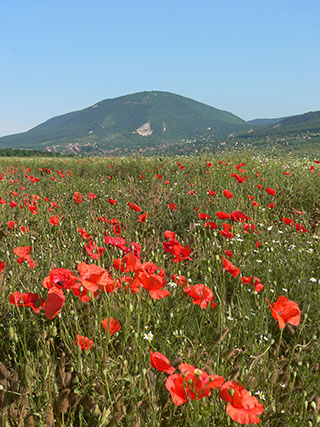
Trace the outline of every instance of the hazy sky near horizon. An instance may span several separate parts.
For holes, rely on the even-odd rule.
[[[247,120],[259,117],[280,117],[320,109],[320,0],[224,0],[163,0],[159,1],[131,0],[0,0],[0,136],[24,131],[54,116],[85,108],[101,100],[146,90],[161,90],[176,93],[233,113]]]

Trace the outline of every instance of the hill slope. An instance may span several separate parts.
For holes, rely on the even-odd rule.
[[[185,138],[192,138],[208,130],[215,136],[224,136],[231,132],[238,132],[247,130],[249,125],[242,119],[228,112],[217,109],[191,99],[167,92],[157,91],[142,92],[111,99],[104,100],[88,108],[55,117],[26,132],[0,138],[0,147],[50,149],[64,151],[67,146],[70,151],[87,151],[101,149],[110,149],[140,146],[156,146],[163,143]]]
[[[288,117],[284,117],[280,118],[259,118],[247,121],[247,123],[249,123],[255,125],[270,125],[275,124],[287,118]]]
[[[271,124],[267,125],[261,125],[256,129],[252,135],[259,137],[263,137],[269,135],[274,135],[285,136],[295,134],[299,135],[299,134],[307,132],[320,132],[320,111],[316,111],[312,112],[308,112],[304,114],[287,117],[282,119],[276,123]]]

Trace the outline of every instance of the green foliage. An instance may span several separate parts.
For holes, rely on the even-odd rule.
[[[57,152],[46,152],[38,150],[26,149],[20,149],[7,148],[3,149],[0,149],[0,157],[53,157],[67,157],[61,153]]]

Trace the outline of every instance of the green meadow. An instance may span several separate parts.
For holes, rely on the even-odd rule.
[[[285,155],[277,157],[240,151],[223,154],[203,154],[196,157],[54,158],[0,158],[0,419],[3,426],[237,426],[247,421],[265,426],[314,426],[320,424],[320,350],[319,346],[320,256],[320,158]],[[100,322],[112,318],[121,323],[116,333]],[[151,362],[150,351],[166,356],[159,363]],[[276,303],[280,297],[289,303],[291,312]],[[225,393],[222,384],[232,381]]]

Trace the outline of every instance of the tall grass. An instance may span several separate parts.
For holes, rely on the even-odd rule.
[[[0,321],[0,410],[2,425],[93,426],[184,426],[233,425],[217,390],[209,397],[176,406],[165,386],[168,375],[151,367],[148,349],[165,354],[176,369],[181,362],[241,383],[264,404],[264,412],[260,417],[264,426],[311,426],[320,422],[319,368],[320,218],[319,177],[320,165],[309,158],[253,156],[242,152],[218,157],[156,158],[26,159],[0,159],[0,195],[5,204],[0,205],[0,259],[7,264],[0,276],[1,302]],[[98,264],[118,277],[120,273],[113,268],[113,260],[124,255],[119,249],[104,244],[104,233],[113,237],[112,226],[98,220],[102,216],[108,219],[116,218],[122,226],[121,237],[141,245],[141,262],[152,262],[165,271],[170,296],[154,301],[145,289],[134,295],[122,287],[111,294],[101,292],[85,304],[70,292],[65,292],[66,301],[58,316],[50,321],[41,310],[38,315],[28,307],[10,304],[9,296],[14,292],[33,292],[47,299],[47,292],[42,283],[52,269],[64,267],[78,275],[77,266],[81,262]],[[288,325],[281,332],[265,298],[274,303],[281,294],[296,302],[301,310],[301,323],[297,326]],[[218,307],[202,309],[179,287],[169,283],[173,274],[184,275],[190,284],[205,283],[213,292]],[[173,256],[162,249],[165,230],[174,230],[180,243],[192,250],[192,261],[172,262]],[[256,229],[246,233],[243,224],[218,219],[217,211],[243,211]],[[98,245],[107,249],[99,260],[92,260],[84,248],[85,243],[77,229],[84,228]],[[32,245],[32,258],[39,264],[33,269],[26,263],[19,264],[13,248]],[[222,257],[229,248],[233,253],[232,263],[242,271],[236,279],[222,268]],[[111,337],[102,327],[101,320],[111,317],[121,321],[121,330]],[[265,286],[261,292],[255,294],[253,285],[242,285],[241,276],[257,276]],[[95,341],[90,350],[82,350],[74,344],[77,333]],[[219,228],[210,230],[198,216],[199,212],[207,213]],[[283,222],[282,217],[289,217],[308,230],[304,233]],[[232,226],[233,239],[224,238],[219,232],[229,222]],[[138,204],[144,212],[129,210],[128,202]],[[61,220],[57,227],[48,223],[53,214]],[[247,179],[242,184],[229,175],[235,173]],[[75,203],[74,192],[82,193],[83,203]],[[233,193],[233,199],[226,199],[221,192],[226,189]],[[143,212],[149,213],[145,223],[136,221]],[[37,205],[37,215],[28,208],[29,204]],[[277,193],[273,197],[265,191],[268,186]],[[147,332],[152,332],[153,340],[144,339]],[[168,209],[169,203],[176,203],[177,210]],[[8,221],[16,222],[13,230],[7,225]],[[217,196],[208,196],[208,190],[214,190]],[[17,207],[10,207],[10,201],[17,201]],[[23,234],[19,226],[31,229]],[[107,201],[111,198],[117,201],[113,206]],[[248,195],[255,197],[256,208]],[[90,191],[97,196],[89,199]]]

